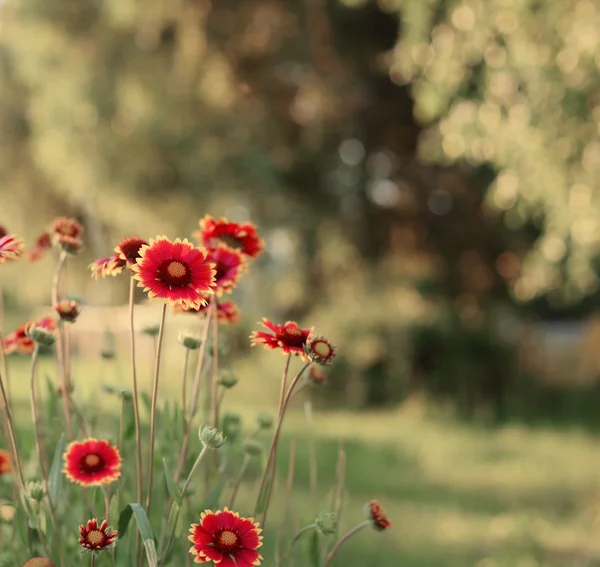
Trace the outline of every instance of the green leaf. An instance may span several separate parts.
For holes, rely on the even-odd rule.
[[[309,559],[311,567],[319,567],[320,563],[320,546],[319,535],[318,530],[312,530],[309,548]]]
[[[130,503],[123,509],[119,518],[118,530],[121,537],[125,534],[132,515],[135,517],[139,532],[141,536],[145,551],[149,567],[158,567],[158,561],[156,549],[155,537],[145,511],[141,505],[137,503]]]
[[[174,501],[175,501],[179,508],[181,508],[183,504],[183,500],[181,495],[174,481],[170,472],[165,458],[163,456],[163,461],[165,477],[169,494]]]
[[[48,477],[48,494],[51,504],[56,507],[62,489],[63,475],[63,457],[66,443],[64,433],[60,438],[56,447]]]
[[[47,393],[47,411],[48,419],[51,423],[59,414],[58,405],[59,407],[58,398],[58,393],[49,375],[46,374],[45,377]]]
[[[219,504],[219,500],[223,489],[226,484],[226,479],[221,479],[217,485],[210,491],[205,500],[203,504],[203,509],[208,509],[213,510],[217,508]]]
[[[180,512],[180,508],[176,502],[171,507],[168,519],[167,526],[167,534],[175,531],[179,520],[181,515]]]

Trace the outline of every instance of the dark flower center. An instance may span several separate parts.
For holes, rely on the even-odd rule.
[[[226,277],[228,273],[229,268],[226,264],[222,262],[218,262],[215,266],[215,270],[216,272],[215,277],[216,281],[220,281]]]
[[[119,248],[122,253],[127,259],[131,264],[136,263],[136,261],[139,256],[139,252],[142,246],[146,244],[144,240],[137,238],[130,238],[125,240],[119,244]]]
[[[85,455],[81,462],[81,466],[82,472],[90,474],[98,472],[104,468],[105,463],[101,456],[95,453],[90,453]]]
[[[187,266],[182,261],[172,259],[164,262],[158,270],[158,279],[169,286],[180,287],[187,287],[191,282],[191,275]]]
[[[288,346],[302,348],[306,341],[306,337],[300,328],[294,327],[288,326],[290,327],[284,327],[282,334],[278,338],[284,343]]]
[[[225,553],[229,553],[237,547],[238,547],[238,535],[234,531],[228,530],[224,530],[218,533],[215,539],[215,546],[220,550]]]
[[[233,236],[229,234],[222,234],[219,238],[222,242],[233,248],[238,250],[243,248],[243,244],[242,240]]]

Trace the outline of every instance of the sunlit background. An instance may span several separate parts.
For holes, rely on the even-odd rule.
[[[348,442],[348,491],[357,510],[364,499],[379,497],[395,523],[394,533],[363,535],[347,553],[362,565],[464,567],[599,565],[600,451],[593,435],[600,425],[600,300],[600,3],[592,0],[197,0],[4,0],[0,5],[0,223],[31,243],[55,215],[76,216],[85,226],[85,248],[68,267],[69,293],[86,305],[73,337],[79,357],[81,395],[94,396],[88,361],[97,360],[109,337],[117,349],[126,331],[127,279],[95,282],[86,267],[128,235],[190,237],[204,213],[258,224],[267,249],[234,294],[243,315],[239,326],[226,330],[229,366],[241,381],[230,403],[244,414],[276,402],[280,357],[250,350],[247,337],[262,316],[314,326],[338,345],[339,355],[322,390],[309,392],[322,445],[323,491],[334,470],[338,438]],[[7,330],[48,309],[54,261],[52,254],[36,263],[15,262],[2,268]],[[157,323],[156,306],[140,307],[139,328]],[[107,368],[101,376],[114,385],[127,378]],[[304,416],[299,412],[289,431],[304,432]],[[183,316],[169,320],[172,330],[192,324]],[[167,358],[177,364],[175,331]]]

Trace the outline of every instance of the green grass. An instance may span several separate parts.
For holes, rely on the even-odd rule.
[[[381,534],[370,529],[362,531],[341,550],[336,566],[397,567],[591,566],[600,565],[600,539],[596,536],[600,523],[600,444],[591,436],[577,431],[533,430],[518,426],[489,429],[465,426],[446,417],[428,415],[410,408],[384,413],[316,412],[312,429],[306,425],[299,399],[288,417],[278,461],[279,482],[275,492],[276,507],[271,514],[265,537],[267,553],[278,536],[274,530],[281,510],[291,439],[296,443],[293,507],[295,514],[309,523],[319,508],[327,507],[339,443],[342,439],[346,457],[346,500],[341,522],[342,532],[363,520],[363,504],[375,497],[384,505],[393,523],[393,529]],[[254,379],[244,375],[239,386],[226,397],[226,410],[241,412],[249,430],[257,410],[274,407],[277,396],[277,377],[261,375]],[[97,390],[99,367],[76,368],[79,398],[88,401]],[[318,496],[309,493],[309,441],[314,433],[318,458]],[[13,386],[17,400],[26,400],[26,367],[15,364]],[[243,487],[238,504],[240,510],[251,510],[256,487],[249,483]],[[177,371],[165,372],[165,394],[174,393],[179,382]],[[129,385],[126,369],[103,373],[114,384]],[[45,360],[42,372],[53,371],[51,360]],[[109,412],[115,409],[110,403],[103,409]],[[296,560],[295,567],[306,567]]]

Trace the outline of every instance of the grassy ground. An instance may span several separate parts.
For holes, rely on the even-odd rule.
[[[465,426],[446,418],[430,416],[405,408],[393,413],[315,413],[313,429],[308,429],[301,410],[291,413],[285,427],[286,434],[278,462],[282,479],[286,474],[290,439],[296,439],[294,511],[309,520],[316,509],[325,506],[334,474],[339,441],[343,440],[346,456],[346,501],[341,528],[346,529],[362,520],[362,506],[372,498],[380,499],[394,524],[389,532],[363,531],[340,552],[337,564],[361,567],[404,567],[587,566],[600,565],[600,539],[596,536],[600,525],[600,443],[589,435],[573,431],[529,430],[520,426],[490,430]],[[237,411],[250,420],[257,409],[272,408],[277,396],[275,378],[259,387],[249,379],[232,392],[225,404],[228,410]],[[315,436],[318,461],[318,495],[310,494],[308,456],[311,430]],[[95,368],[80,377],[82,398],[90,398],[95,392]],[[26,380],[13,379],[16,398],[26,399]],[[251,492],[248,486],[239,501],[239,507],[251,507]],[[125,378],[115,370],[108,373],[111,381],[121,383]],[[165,372],[167,383],[179,383],[176,375]],[[22,376],[26,369],[17,365],[14,376]],[[281,502],[283,486],[279,486],[275,497]]]

